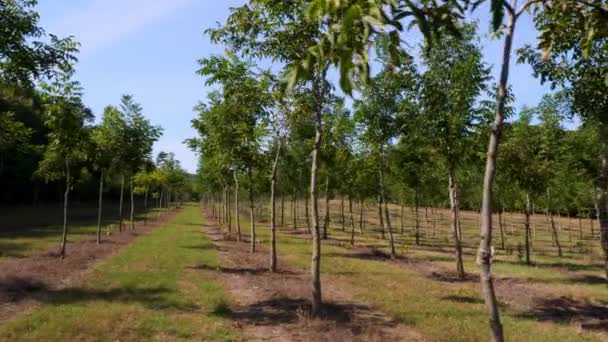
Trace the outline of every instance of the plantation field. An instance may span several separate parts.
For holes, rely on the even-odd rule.
[[[257,237],[258,247],[256,254],[249,253],[249,211],[242,210],[240,219],[243,241],[236,243],[236,218],[232,217],[230,234],[227,224],[220,225],[213,217],[213,210],[202,203],[185,205],[149,228],[137,227],[141,232],[135,239],[121,242],[117,249],[79,272],[79,276],[58,286],[36,287],[36,279],[21,280],[29,292],[18,299],[28,303],[0,321],[0,340],[47,340],[128,341],[151,340],[167,341],[298,340],[324,341],[331,338],[341,340],[486,341],[487,337],[485,307],[478,291],[478,268],[474,261],[475,213],[463,213],[466,279],[456,278],[447,222],[440,220],[448,211],[435,208],[426,228],[422,216],[420,245],[415,244],[415,215],[404,217],[404,233],[400,229],[400,207],[394,206],[391,212],[398,245],[398,258],[390,259],[387,241],[382,237],[373,203],[364,209],[363,234],[355,214],[355,245],[350,245],[351,221],[347,210],[344,231],[342,227],[341,202],[333,200],[328,238],[322,242],[322,278],[325,309],[319,317],[309,316],[309,288],[310,236],[307,232],[304,207],[300,206],[295,229],[291,210],[285,210],[277,239],[278,273],[268,273],[269,224],[262,203],[258,203]],[[563,238],[564,257],[556,258],[549,234],[538,222],[534,241],[533,266],[526,266],[517,255],[497,247],[494,269],[497,293],[503,313],[506,339],[516,341],[601,341],[608,337],[606,324],[608,299],[601,260],[589,230],[582,240]],[[518,214],[507,214],[505,236],[511,244],[520,237],[522,228],[515,224]],[[82,239],[94,236],[91,231],[82,230]],[[581,249],[572,248],[580,240],[588,247]],[[74,242],[64,262],[70,262],[70,253],[78,243]],[[10,258],[0,263],[0,268],[9,264]],[[35,256],[21,255],[25,262]],[[406,207],[404,213],[414,212]],[[31,236],[32,244],[38,237]]]

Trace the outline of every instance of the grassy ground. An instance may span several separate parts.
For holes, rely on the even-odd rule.
[[[36,253],[44,252],[59,245],[62,227],[62,208],[58,206],[45,206],[30,207],[0,208],[0,214],[2,221],[0,225],[0,262],[4,259],[27,257]],[[97,230],[97,209],[95,205],[76,205],[68,210],[68,238],[73,241],[91,237]],[[106,234],[118,229],[118,206],[107,202],[104,206],[102,222],[102,233]],[[129,228],[129,203],[124,206],[124,218],[123,225]],[[143,220],[144,212],[136,212],[136,221]],[[157,213],[153,210],[148,213],[150,218],[156,217]]]
[[[228,306],[224,291],[212,278],[210,271],[192,269],[196,264],[218,265],[217,255],[211,242],[200,234],[202,220],[198,206],[188,206],[171,222],[136,241],[94,269],[87,277],[84,286],[48,292],[45,302],[30,312],[0,326],[0,341],[69,341],[84,340],[89,341],[200,340],[229,341],[237,338],[220,315]]]
[[[384,261],[368,260],[353,257],[346,243],[329,245],[325,243],[323,247],[323,257],[322,268],[323,277],[335,280],[338,286],[384,311],[399,321],[412,326],[430,340],[479,341],[486,341],[489,335],[485,307],[480,297],[477,282],[461,283],[450,283],[435,281],[414,270]],[[520,341],[570,341],[601,340],[602,336],[587,332],[581,332],[576,327],[565,322],[558,323],[542,321],[540,317],[520,312],[503,305],[502,310],[507,340]],[[498,264],[496,274],[534,278],[540,282],[551,281],[568,283],[572,292],[606,299],[605,284],[587,284],[573,281],[572,277],[550,268],[531,268],[518,264],[505,264]],[[310,266],[310,242],[287,234],[284,229],[279,238],[278,248],[280,260],[306,271]],[[407,253],[409,257],[421,258],[451,266],[451,255],[438,248],[433,249],[408,247],[401,249],[401,253]],[[381,248],[387,244],[373,235],[364,237],[358,236],[358,244],[367,243]],[[260,222],[258,226],[259,238],[264,242],[268,241],[268,222]],[[339,240],[344,240],[346,235],[333,227],[331,235]],[[476,272],[477,268],[469,255],[467,263],[468,270]],[[245,214],[241,222],[244,233],[249,231],[247,217]]]

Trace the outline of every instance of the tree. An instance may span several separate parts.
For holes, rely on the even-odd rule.
[[[130,211],[131,230],[135,228],[134,223],[134,189],[133,178],[142,165],[144,165],[145,161],[151,159],[153,144],[159,139],[162,134],[162,128],[151,124],[144,116],[142,106],[135,101],[132,95],[123,95],[121,99],[120,110],[124,116],[126,123],[124,134],[124,164],[130,176],[130,200],[131,204]],[[124,185],[124,177],[122,182]]]
[[[474,25],[465,25],[461,30],[461,38],[445,35],[435,41],[432,48],[427,47],[427,53],[423,54],[423,62],[427,69],[422,78],[422,106],[426,115],[425,127],[429,130],[431,141],[447,166],[448,190],[449,194],[453,237],[455,246],[456,270],[460,278],[466,277],[463,263],[461,233],[459,213],[460,205],[458,174],[460,168],[472,155],[472,140],[477,133],[476,126],[483,122],[480,111],[475,107],[477,99],[486,87],[486,82],[489,77],[489,69],[482,61],[483,56],[479,48],[474,41],[476,29]]]
[[[392,258],[396,256],[394,240],[388,207],[385,182],[386,162],[386,149],[399,131],[399,121],[400,112],[411,107],[416,98],[416,89],[418,85],[417,73],[411,59],[405,57],[398,65],[394,65],[381,44],[377,50],[384,68],[378,75],[373,78],[363,90],[361,99],[355,101],[355,119],[362,127],[363,131],[362,136],[365,142],[371,149],[372,153],[376,155],[378,178],[378,190],[380,209],[384,203],[384,221],[386,228],[382,227],[383,231],[388,231]]]
[[[544,33],[544,55],[529,46],[519,51],[520,60],[531,64],[536,76],[540,77],[542,82],[550,82],[553,87],[562,86],[570,99],[571,109],[588,124],[597,127],[600,139],[600,153],[597,185],[601,231],[601,243],[605,257],[606,278],[608,279],[608,155],[605,147],[608,143],[608,97],[607,70],[604,56],[608,53],[608,46],[606,36],[608,17],[608,8],[600,1],[587,3],[574,0],[572,4],[566,4],[563,10],[557,6],[550,7],[535,16],[536,28]],[[580,8],[572,9],[576,4],[584,5]]]
[[[93,166],[99,173],[98,217],[97,224],[97,244],[101,244],[101,224],[103,197],[103,186],[104,178],[119,161],[120,155],[115,152],[124,148],[121,138],[126,125],[124,118],[120,112],[112,106],[105,107],[101,123],[92,130],[91,135],[91,149],[89,152]]]
[[[273,104],[270,88],[273,82],[270,72],[254,72],[252,65],[239,59],[232,53],[226,57],[213,56],[199,61],[201,68],[198,73],[207,77],[207,84],[218,84],[222,86],[221,95],[229,110],[220,112],[224,117],[216,119],[226,122],[223,127],[216,127],[216,124],[209,120],[204,128],[208,132],[215,130],[223,133],[211,135],[220,141],[216,143],[219,148],[231,152],[225,159],[225,167],[232,168],[237,172],[242,170],[246,172],[249,185],[249,199],[251,219],[251,252],[254,253],[256,249],[253,173],[253,169],[259,165],[259,157],[257,153],[263,135],[265,131],[265,121],[268,116],[268,110]],[[223,130],[233,127],[233,132],[229,133]],[[231,144],[222,144],[227,140]],[[217,104],[221,103],[216,100]]]
[[[34,10],[37,0],[5,0],[0,5],[0,27],[4,28],[0,32],[0,83],[17,85],[24,88],[33,88],[35,80],[61,78],[64,72],[69,71],[76,60],[75,55],[78,51],[78,45],[72,37],[62,38],[51,34],[47,36],[46,32],[39,25],[39,14]]]
[[[249,4],[232,10],[225,26],[209,30],[212,40],[216,42],[223,42],[236,51],[257,57],[265,57],[288,64],[297,63],[306,56],[306,48],[319,42],[321,34],[324,30],[322,23],[308,21],[304,16],[304,12],[307,2],[303,0],[285,2],[280,0],[251,0]],[[312,311],[313,315],[318,314],[322,303],[321,297],[320,266],[321,255],[320,226],[318,208],[318,192],[317,185],[322,135],[322,117],[330,89],[326,79],[326,75],[329,64],[325,60],[310,65],[309,73],[305,83],[309,87],[312,97],[312,109],[315,125],[315,134],[310,171],[310,197],[312,204],[312,245],[313,249],[311,269],[312,277]],[[294,78],[289,88],[293,89],[296,83]]]
[[[67,216],[69,196],[72,183],[74,163],[85,158],[84,151],[88,137],[85,124],[93,118],[91,111],[82,104],[81,95],[81,89],[79,83],[71,80],[71,73],[67,73],[50,84],[43,85],[45,90],[44,97],[46,116],[45,124],[49,129],[49,143],[45,151],[44,158],[39,165],[38,174],[48,179],[55,179],[63,176],[65,180],[62,238],[60,253],[61,259],[65,257],[68,230],[67,225]]]

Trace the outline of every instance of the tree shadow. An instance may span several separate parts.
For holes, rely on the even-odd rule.
[[[13,278],[0,281],[0,302],[17,302],[28,299],[33,299],[40,302],[53,305],[63,305],[96,301],[116,302],[125,303],[137,303],[154,310],[170,310],[185,311],[189,312],[199,310],[200,307],[191,303],[170,298],[176,291],[166,287],[161,286],[153,287],[135,287],[131,286],[110,288],[111,289],[96,289],[74,288],[54,289],[49,287],[47,283],[25,278]]]
[[[350,324],[356,321],[356,325],[395,326],[396,322],[388,321],[379,314],[373,311],[370,307],[363,305],[347,303],[324,303],[320,313],[314,317],[311,314],[311,305],[309,300],[301,298],[290,298],[282,296],[241,307],[236,307],[231,310],[224,312],[222,316],[238,322],[255,325],[274,326],[310,320],[312,319],[340,325]]]
[[[481,304],[485,302],[481,299],[476,297],[469,296],[449,295],[451,296],[446,296],[441,298],[441,300],[445,300],[462,303],[477,304]]]
[[[581,322],[583,327],[601,330],[608,331],[608,303],[604,302],[600,304],[596,304],[585,301],[578,301],[564,296],[559,298],[555,298],[539,300],[533,308],[527,312],[518,315],[521,317],[535,320],[546,321],[557,323],[562,323]]]
[[[477,275],[466,273],[463,278],[459,276],[457,272],[445,270],[441,272],[432,272],[426,276],[427,278],[435,281],[453,283],[458,283],[479,282],[479,276]]]

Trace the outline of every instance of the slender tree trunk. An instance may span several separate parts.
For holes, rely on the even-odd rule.
[[[284,228],[284,206],[285,202],[283,192],[281,192],[281,227]]]
[[[312,253],[311,262],[312,294],[312,315],[317,316],[320,311],[322,303],[322,297],[320,275],[321,253],[320,225],[319,220],[317,180],[322,136],[322,111],[323,85],[319,82],[324,82],[324,79],[317,79],[313,88],[317,107],[315,113],[315,136],[312,157],[310,189],[310,199],[312,203]]]
[[[351,225],[351,246],[354,246],[355,234],[355,223],[354,219],[353,210],[352,196],[350,194],[349,197],[349,210]]]
[[[344,201],[344,196],[341,196],[341,226],[343,233],[345,230],[345,209],[344,205],[345,199]]]
[[[600,157],[601,163],[600,176],[598,180],[598,188],[599,197],[598,199],[600,211],[599,219],[600,217],[600,241],[605,257],[605,274],[607,282],[608,280],[608,157],[607,153],[608,143],[608,127],[601,125],[600,128]]]
[[[428,239],[429,233],[428,235],[429,225],[428,207],[428,206],[425,205],[425,226],[424,233],[426,238]]]
[[[558,257],[563,257],[562,252],[561,245],[559,241],[559,237],[554,217],[552,210],[552,199],[550,194],[550,190],[551,189],[547,188],[547,212],[552,232],[552,235],[553,241],[556,246],[558,250]]]
[[[67,215],[69,196],[70,189],[71,185],[70,178],[70,172],[69,157],[67,156],[65,157],[66,175],[66,186],[64,196],[63,220],[62,241],[60,251],[60,255],[61,259],[65,259],[65,255],[67,240],[67,236],[68,232],[67,227]]]
[[[97,224],[96,243],[99,245],[101,242],[101,222],[102,214],[103,192],[103,182],[104,172],[102,169],[101,172],[99,180],[99,184],[98,205],[98,213]]]
[[[360,234],[363,234],[364,216],[364,200],[362,199],[360,199],[360,209],[359,222],[359,226]]]
[[[133,181],[133,177],[131,177],[130,182],[130,218],[131,230],[133,230],[135,229],[134,210],[134,196]]]
[[[226,197],[225,195],[226,201],[225,200],[226,214],[227,219],[228,233],[230,237],[232,233],[232,216],[231,207],[230,203],[231,203],[230,189],[230,185],[228,184],[227,183],[226,190]]]
[[[418,189],[416,185],[415,192],[415,243],[416,245],[420,245],[419,221],[419,200]]]
[[[404,232],[404,205],[402,201],[401,205],[400,220],[400,233],[403,234]]]
[[[275,159],[272,167],[271,184],[271,197],[270,201],[271,211],[270,215],[271,227],[271,242],[270,265],[270,271],[275,272],[277,268],[276,238],[276,231],[275,194],[277,174],[277,166],[280,156],[281,147],[281,143],[279,141],[278,145]]]
[[[233,174],[234,179],[235,183],[235,216],[237,232],[237,242],[241,242],[241,232],[240,219],[239,198],[239,183],[236,171],[234,171]]]
[[[504,338],[497,299],[495,293],[491,271],[493,255],[492,246],[492,197],[493,187],[496,171],[496,164],[499,144],[503,126],[505,105],[507,93],[510,59],[516,19],[514,13],[507,11],[508,21],[505,31],[503,53],[500,78],[498,86],[497,104],[494,123],[491,131],[484,174],[480,232],[481,237],[477,259],[480,266],[480,282],[485,302],[487,307],[492,341],[497,342],[503,342]],[[511,0],[511,9],[517,8],[516,0]]]
[[[530,246],[530,216],[531,208],[530,203],[529,194],[526,194],[526,201],[525,222],[525,253],[526,253],[525,257],[526,265],[531,265]]]
[[[148,210],[148,201],[149,189],[146,185],[144,197],[144,226],[147,226]]]
[[[381,196],[382,195],[378,194],[377,199],[377,203],[378,209],[377,207],[378,215],[378,216],[380,223],[381,236],[384,241],[385,237],[384,222],[383,216],[382,209],[382,201]]]
[[[327,175],[325,185],[325,213],[323,231],[323,239],[327,239],[328,237],[328,232],[330,221],[330,204],[329,179],[329,175]]]
[[[310,234],[312,228],[311,227],[311,223],[309,209],[309,197],[307,196],[305,196],[305,218],[307,226],[307,228]]]
[[[502,208],[498,210],[499,222],[500,233],[501,239],[501,248],[504,252],[505,248],[504,235],[503,223],[503,220],[504,208]]]
[[[125,178],[123,173],[121,176],[120,201],[119,199],[119,232],[122,232],[123,224],[123,206],[124,188],[124,184]]]
[[[464,279],[465,275],[462,252],[461,238],[459,232],[459,227],[460,223],[459,216],[459,203],[457,191],[457,187],[455,183],[454,174],[454,168],[450,166],[448,171],[449,189],[450,206],[451,216],[451,222],[452,230],[455,246],[456,268],[457,273],[460,279]]]
[[[383,165],[384,167],[383,158],[384,158],[383,151],[383,147],[380,150],[380,159],[378,171],[379,174],[380,198],[381,203],[384,203],[384,207],[386,227],[388,232],[390,245],[391,255],[392,258],[395,258],[396,256],[395,246],[393,237],[389,211],[385,193],[384,182]]]
[[[255,254],[256,250],[256,242],[255,219],[255,208],[254,203],[253,184],[252,171],[250,166],[248,169],[249,191],[250,212],[251,228],[251,239],[250,244],[251,242],[250,252]]]

